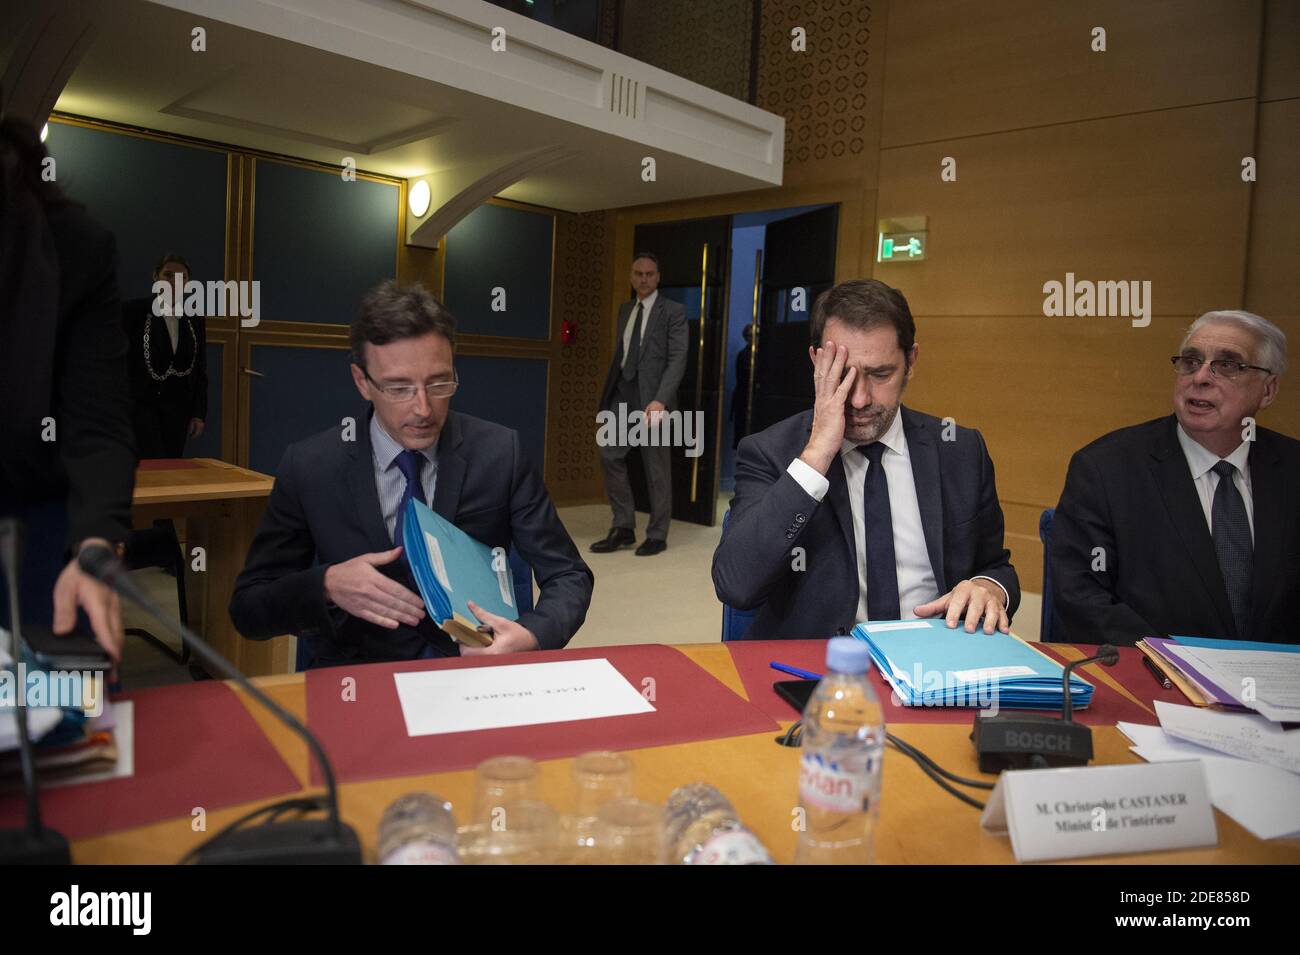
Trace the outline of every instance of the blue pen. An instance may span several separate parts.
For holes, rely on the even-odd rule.
[[[821,674],[815,673],[777,662],[774,661],[769,664],[771,668],[803,679],[818,680],[823,678]]]

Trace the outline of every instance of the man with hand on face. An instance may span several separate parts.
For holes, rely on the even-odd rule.
[[[740,444],[731,517],[713,558],[713,578],[718,599],[740,609],[760,608],[745,639],[820,637],[848,633],[859,621],[944,616],[947,626],[1007,632],[1020,597],[1018,579],[1003,543],[1004,522],[995,487],[992,463],[980,433],[901,406],[901,396],[915,369],[919,350],[908,304],[900,292],[876,280],[855,280],[839,284],[817,298],[810,321],[815,407],[744,439]]]
[[[1255,425],[1257,414],[1274,402],[1287,364],[1285,333],[1264,318],[1244,311],[1212,311],[1200,317],[1189,329],[1174,363],[1173,414],[1107,434],[1073,455],[1053,524],[1051,559],[1056,609],[1068,641],[1130,645],[1147,636],[1201,636],[1270,642],[1300,643],[1300,499],[1295,488],[1300,469],[1300,441]]]
[[[353,384],[372,408],[358,418],[355,441],[336,427],[290,446],[283,457],[268,504],[229,606],[233,623],[247,638],[266,639],[292,632],[309,641],[313,666],[456,655],[457,644],[429,620],[401,550],[402,516],[408,501],[416,497],[466,533],[490,547],[516,548],[536,577],[541,591],[535,608],[512,622],[469,603],[480,622],[494,633],[490,647],[460,647],[462,655],[562,648],[584,622],[594,580],[560,521],[536,467],[526,458],[515,431],[449,409],[459,382],[453,364],[455,319],[422,286],[386,281],[369,293],[351,330]]]

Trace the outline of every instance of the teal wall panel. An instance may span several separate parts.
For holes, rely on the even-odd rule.
[[[221,279],[224,273],[227,153],[52,121],[45,146],[55,161],[56,182],[67,195],[85,205],[91,217],[113,232],[117,241],[119,286],[124,301],[151,295],[151,272],[157,259],[168,252],[185,256],[196,280]]]
[[[260,282],[262,320],[347,324],[352,321],[365,294],[380,281],[395,277],[396,269],[399,188],[395,185],[364,180],[345,181],[339,172],[332,173],[258,159],[255,170],[253,278]]]
[[[455,316],[460,333],[549,340],[554,217],[546,214],[486,203],[476,209],[449,232],[445,243],[444,302]],[[505,310],[493,310],[494,288],[504,290]]]

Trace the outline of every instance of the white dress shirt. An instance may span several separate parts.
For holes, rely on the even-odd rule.
[[[881,459],[888,485],[900,610],[904,619],[915,618],[914,608],[941,597],[928,553],[901,412],[897,412],[888,431],[878,440],[886,447]],[[864,514],[866,474],[871,464],[855,442],[844,440],[839,456],[845,473],[852,516],[859,584],[859,598],[856,618],[859,623],[868,620],[867,576]],[[829,480],[797,457],[786,470],[819,503],[829,489]],[[1004,593],[1004,607],[1009,604],[1009,596],[1000,582],[994,581]]]
[[[643,308],[639,343],[643,342],[651,311],[657,298],[657,290],[639,302]],[[636,304],[634,303],[630,312],[628,321],[623,336],[623,365],[625,367],[631,345],[632,333],[635,323]]]
[[[372,447],[375,478],[382,515],[391,540],[394,533],[398,506],[405,491],[407,482],[401,470],[396,464],[396,458],[405,448],[384,430],[377,415],[372,413],[369,430]],[[436,485],[437,469],[436,443],[419,452],[428,462],[421,468],[420,477],[425,503],[431,508]]]
[[[166,313],[163,317],[172,347],[173,354],[177,353],[179,341],[179,318],[175,315]]]
[[[1189,436],[1179,423],[1177,427],[1178,439],[1188,463],[1192,478],[1199,497],[1209,530],[1213,534],[1212,503],[1221,477],[1212,469],[1221,459]],[[1253,512],[1253,503],[1248,462],[1250,443],[1243,441],[1233,452],[1223,459],[1234,466],[1233,482],[1243,499],[1253,544],[1254,539]]]

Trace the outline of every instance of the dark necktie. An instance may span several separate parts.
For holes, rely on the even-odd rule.
[[[631,381],[636,377],[642,330],[643,303],[638,302],[631,337],[622,367],[622,376],[624,380]]]
[[[869,464],[864,483],[864,543],[867,577],[868,616],[870,620],[895,620],[901,617],[888,482],[880,460],[886,447],[878,441],[858,448],[868,459]]]
[[[393,541],[395,546],[403,543],[404,516],[407,509],[408,502],[413,499],[426,503],[420,478],[420,473],[426,459],[420,452],[405,448],[396,458],[396,464],[406,480],[406,484],[397,509]]]
[[[1212,504],[1212,537],[1236,628],[1237,639],[1246,639],[1249,635],[1249,606],[1252,570],[1252,538],[1244,501],[1232,478],[1237,468],[1227,460],[1221,460],[1212,468],[1219,478]]]

